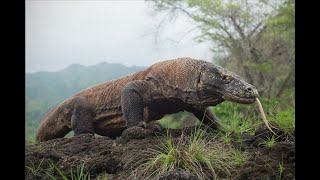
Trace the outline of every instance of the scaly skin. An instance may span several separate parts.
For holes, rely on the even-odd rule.
[[[157,63],[142,71],[114,80],[103,83],[86,89],[72,96],[51,110],[43,119],[38,129],[37,136],[37,141],[44,141],[65,136],[69,132],[73,130],[76,135],[87,133],[96,134],[113,137],[118,136],[128,127],[136,126],[140,126],[162,118],[167,114],[176,113],[180,111],[187,111],[192,113],[205,124],[213,128],[218,128],[219,124],[217,119],[213,113],[207,107],[216,105],[226,100],[246,104],[254,102],[254,98],[259,95],[255,87],[247,83],[237,75],[218,66],[202,60],[196,60],[189,58],[179,58],[172,60],[164,61]]]

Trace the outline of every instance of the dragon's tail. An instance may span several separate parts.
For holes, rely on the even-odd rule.
[[[65,117],[62,115],[61,108],[58,106],[56,107],[47,113],[43,120],[41,122],[37,130],[36,136],[36,140],[39,142],[50,140],[52,139],[64,137],[67,133],[71,131],[71,128],[67,125]]]

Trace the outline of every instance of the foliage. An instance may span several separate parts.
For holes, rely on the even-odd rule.
[[[259,93],[265,97],[283,97],[286,90],[294,91],[294,79],[295,71],[294,67],[295,61],[295,44],[294,40],[295,22],[295,0],[263,0],[265,1],[235,0],[231,1],[227,0],[181,0],[177,1],[169,0],[151,0],[156,12],[168,12],[172,16],[165,16],[170,20],[175,20],[179,15],[183,15],[191,20],[195,22],[197,29],[201,30],[201,34],[194,38],[200,42],[205,41],[212,42],[212,51],[215,52],[214,57],[215,61],[228,69],[237,73],[251,84],[257,86]],[[160,23],[158,28],[161,28]]]

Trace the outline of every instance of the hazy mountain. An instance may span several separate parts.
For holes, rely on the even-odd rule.
[[[144,67],[139,67],[135,66],[129,67],[119,64],[113,63],[101,63],[91,66],[83,66],[79,64],[73,64],[62,70],[54,72],[46,72],[26,73],[26,88],[25,100],[26,110],[25,114],[26,120],[26,140],[35,137],[35,131],[44,115],[53,107],[71,95],[90,86],[127,75],[138,71],[144,69]]]

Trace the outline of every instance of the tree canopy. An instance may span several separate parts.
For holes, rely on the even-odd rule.
[[[200,43],[204,41],[212,42],[212,51],[215,53],[213,58],[215,62],[220,64],[242,76],[250,83],[254,85],[258,88],[260,94],[266,97],[278,97],[288,96],[288,93],[294,96],[295,67],[294,69],[295,59],[295,0],[150,0],[154,8],[155,12],[169,12],[171,19],[178,19],[177,16],[183,15],[189,18],[197,25],[197,29],[201,30],[201,34],[194,38]]]

